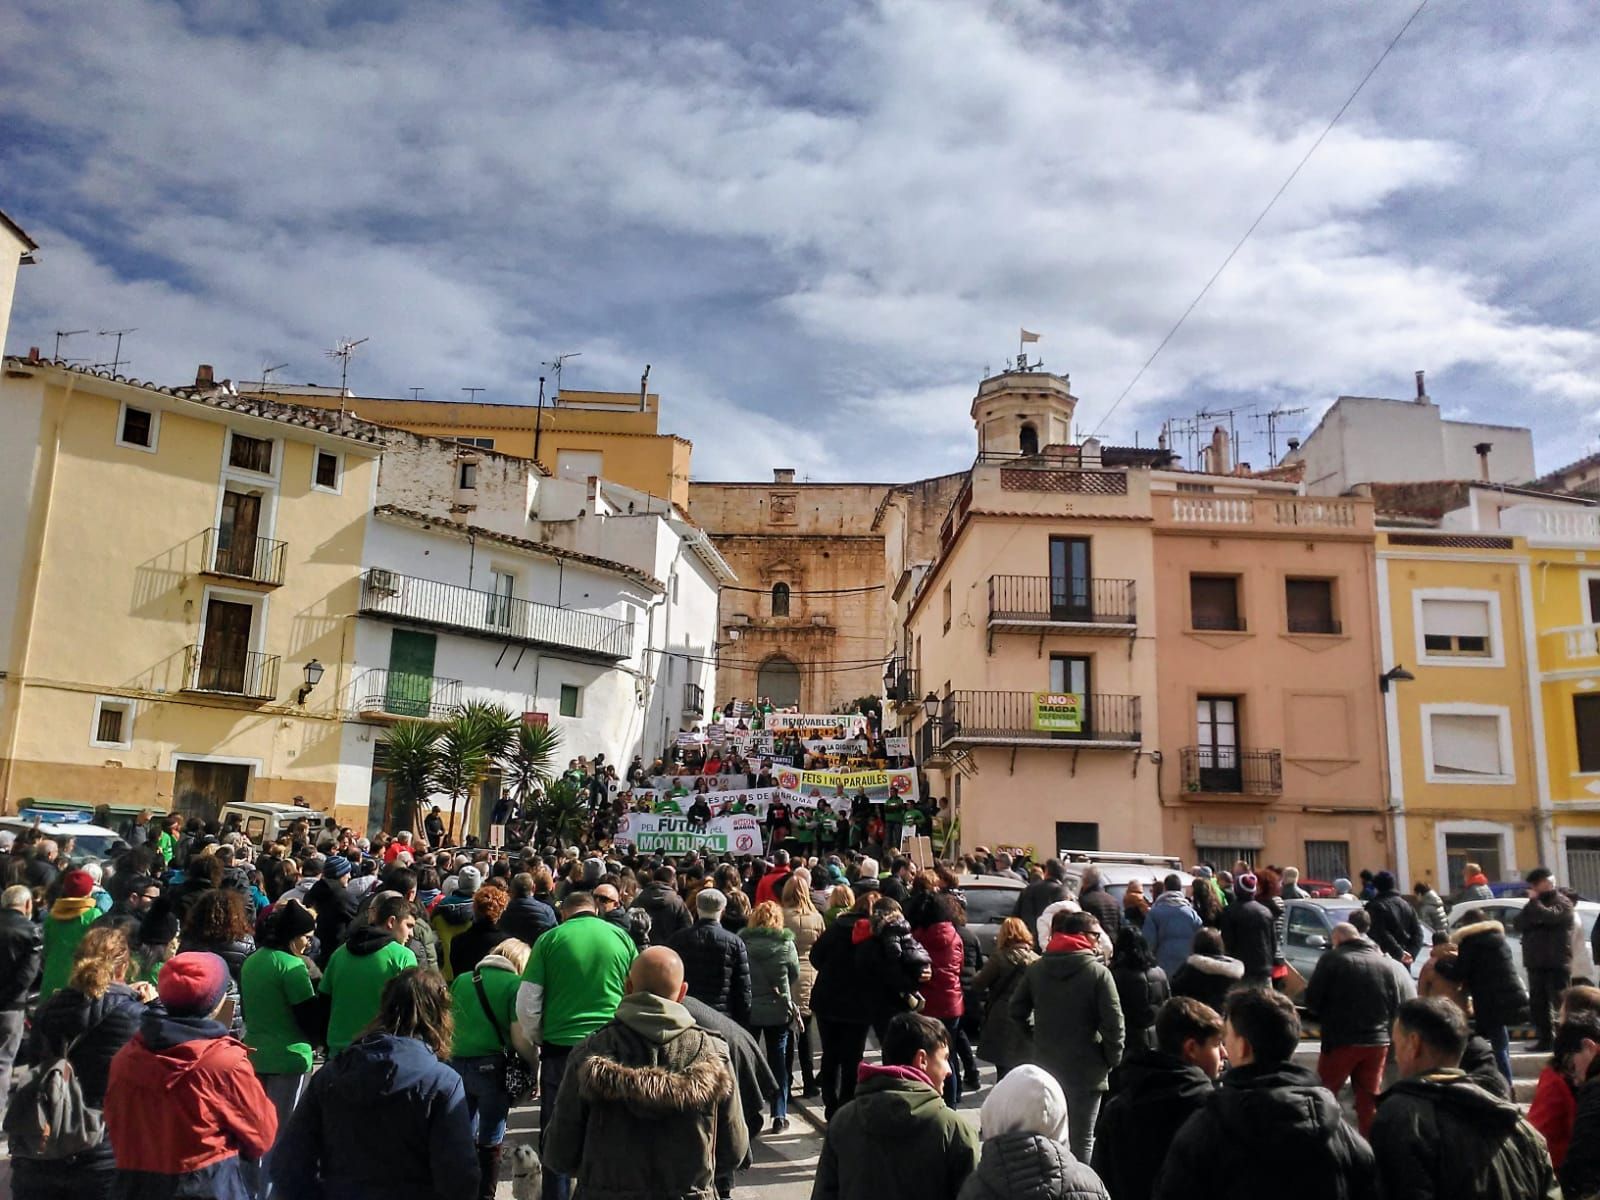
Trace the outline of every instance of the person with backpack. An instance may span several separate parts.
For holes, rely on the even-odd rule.
[[[147,1002],[156,996],[150,984],[128,984],[132,953],[122,929],[104,926],[90,929],[82,939],[66,985],[38,1006],[24,1056],[34,1067],[32,1079],[17,1092],[6,1114],[5,1129],[11,1143],[13,1200],[97,1200],[111,1195],[116,1162],[101,1119],[113,1057],[135,1036]]]

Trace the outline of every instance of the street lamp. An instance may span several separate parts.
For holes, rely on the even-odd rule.
[[[314,658],[306,663],[304,669],[304,685],[298,692],[297,704],[303,705],[309,695],[320,682],[326,670],[318,659]]]
[[[895,683],[897,675],[895,659],[890,659],[886,664],[883,676],[885,695],[892,695],[895,689]]]
[[[939,699],[931,690],[924,698],[922,702],[925,716],[930,721],[934,719],[938,711],[940,703]]]
[[[1391,683],[1413,682],[1416,677],[1401,664],[1398,664],[1379,677],[1379,687],[1381,693],[1387,693]]]

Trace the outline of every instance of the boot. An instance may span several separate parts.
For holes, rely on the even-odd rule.
[[[495,1200],[499,1179],[503,1145],[494,1146],[477,1148],[477,1156],[480,1173],[480,1180],[478,1192],[478,1200]]]

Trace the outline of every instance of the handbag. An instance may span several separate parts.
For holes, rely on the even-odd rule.
[[[498,1083],[515,1105],[534,1090],[537,1080],[535,1069],[510,1046],[507,1032],[502,1026],[490,1003],[481,976],[481,969],[475,968],[473,972],[473,982],[481,1006],[502,1043],[497,1069]]]

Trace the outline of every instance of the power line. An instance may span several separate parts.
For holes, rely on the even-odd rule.
[[[1427,5],[1430,0],[1422,0],[1312,144],[1246,231],[1119,395],[1092,431],[1091,436],[1096,435],[1128,395],[1192,313],[1285,192]]]
[[[856,594],[884,590],[885,585],[881,583],[852,588],[806,590],[790,588],[790,596],[821,595],[837,595]],[[720,589],[725,592],[735,592],[765,595],[770,594],[771,589],[730,586],[725,586]]]

